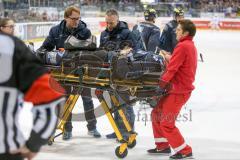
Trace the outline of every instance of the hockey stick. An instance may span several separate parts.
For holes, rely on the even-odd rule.
[[[198,62],[202,62],[203,63],[204,62],[202,53],[200,53],[200,59],[198,59]]]

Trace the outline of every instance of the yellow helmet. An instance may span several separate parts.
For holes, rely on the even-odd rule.
[[[150,8],[146,10],[145,9],[144,14],[145,20],[151,20],[152,18],[156,18],[157,17],[157,13],[155,9]]]
[[[184,16],[184,10],[181,8],[174,8],[174,15],[177,16]]]

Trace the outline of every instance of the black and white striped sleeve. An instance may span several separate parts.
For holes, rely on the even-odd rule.
[[[46,104],[38,105],[34,106],[32,110],[33,114],[33,128],[31,133],[30,138],[26,143],[27,148],[28,148],[33,152],[38,152],[41,146],[47,143],[48,140],[53,133],[54,133],[57,122],[60,109],[64,104],[65,100],[65,98],[61,98],[57,100],[56,100],[53,102]]]

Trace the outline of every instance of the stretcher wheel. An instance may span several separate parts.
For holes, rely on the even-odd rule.
[[[50,147],[53,143],[53,141],[52,140],[48,140],[48,144]]]
[[[127,148],[123,151],[125,152],[120,153],[120,146],[118,146],[115,150],[115,155],[119,158],[125,158],[127,156],[128,152]]]
[[[131,148],[130,149],[135,147],[136,145],[136,139],[134,139],[134,141],[130,144],[126,145],[129,147],[127,148]]]
[[[53,143],[54,141],[54,136],[51,136],[48,140],[48,144],[50,147]]]

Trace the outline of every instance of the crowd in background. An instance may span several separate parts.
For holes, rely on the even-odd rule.
[[[202,0],[197,3],[196,8],[200,9],[201,12],[216,12],[225,13],[225,16],[228,17],[233,17],[233,18],[240,14],[240,1],[238,0]]]
[[[100,16],[104,15],[104,11],[110,8],[114,8],[118,10],[122,14],[134,16],[143,16],[141,15],[146,7],[152,7],[156,9],[158,13],[158,16],[162,17],[171,16],[172,8],[178,6],[182,6],[187,14],[188,15],[194,17],[200,17],[202,13],[223,13],[224,17],[233,18],[240,18],[240,0],[158,0],[154,3],[148,6],[142,3],[138,0],[67,0],[69,1],[63,0],[58,1],[50,0],[44,0],[49,2],[41,3],[35,3],[35,0],[18,0],[19,4],[4,4],[4,12],[0,16],[4,17],[8,17],[13,19],[17,22],[45,21],[56,21],[62,19],[62,15],[64,8],[70,5],[75,5],[80,6],[82,11],[82,15],[86,17],[89,16]],[[51,12],[46,8],[53,8]],[[28,6],[31,5],[31,7]]]

